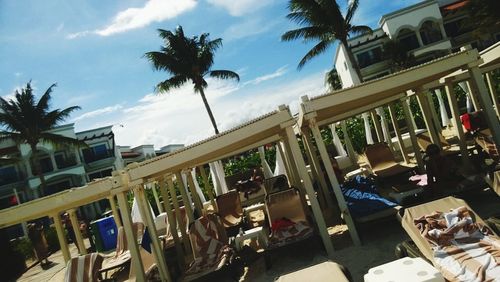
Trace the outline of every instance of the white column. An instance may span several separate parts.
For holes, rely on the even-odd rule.
[[[57,212],[51,215],[50,215],[53,219],[55,226],[57,234],[58,239],[65,263],[67,263],[71,258],[65,233],[60,217],[59,213]]]
[[[270,167],[265,158],[265,150],[264,146],[260,146],[258,149],[260,159],[263,172],[265,179],[270,178],[274,175],[273,174],[271,170]]]
[[[311,181],[307,172],[305,169],[305,163],[302,157],[302,154],[296,138],[292,128],[290,127],[286,127],[285,130],[291,152],[290,152],[293,156],[297,163],[297,168],[301,178],[304,183],[305,189],[308,195],[309,199],[319,232],[321,237],[327,253],[330,258],[333,258],[334,248],[330,236],[329,236],[326,224],[320,207],[315,194]]]
[[[425,97],[425,93],[420,90],[417,90],[417,94],[416,94],[418,102],[419,103],[426,127],[432,142],[440,148],[442,148],[441,143],[433,123],[431,114],[427,104],[427,98]]]
[[[352,218],[346,202],[344,197],[341,191],[339,183],[337,179],[331,162],[326,149],[325,145],[323,141],[318,127],[315,120],[310,120],[309,123],[313,136],[316,141],[316,144],[320,153],[321,158],[323,162],[334,193],[336,197],[340,210],[343,215],[349,230],[350,235],[354,245],[358,246],[361,245],[361,242],[356,229],[354,221]]]
[[[378,142],[382,142],[384,141],[383,134],[381,126],[377,117],[376,111],[371,110],[373,111],[370,112],[371,116],[373,122],[377,137]]]
[[[418,42],[420,47],[424,47],[424,44],[420,34],[419,30],[416,30],[415,33],[417,37]]]
[[[87,254],[87,252],[83,239],[81,232],[79,227],[80,225],[77,218],[76,211],[75,209],[70,209],[66,212],[68,212],[72,226],[75,235],[76,241],[75,243],[77,244],[79,251],[80,254],[83,255]]]
[[[389,104],[388,107],[389,107],[389,111],[391,118],[394,130],[398,140],[398,144],[405,163],[409,164],[410,163],[410,159],[408,155],[408,153],[404,144],[398,122],[395,110],[393,104]]]
[[[429,109],[432,116],[432,120],[434,124],[436,130],[439,135],[442,135],[442,128],[438,118],[437,113],[435,109],[435,105],[432,96],[432,92],[429,91],[424,93],[427,99],[427,104]]]
[[[457,100],[454,91],[452,82],[448,80],[445,85],[445,91],[446,91],[452,115],[454,127],[456,134],[459,140],[459,144],[462,158],[462,161],[464,165],[468,163],[468,154],[464,131],[460,119],[460,115]]]
[[[54,152],[50,152],[49,154],[53,168],[53,171],[56,171],[60,169],[57,166],[54,155]]]
[[[440,114],[443,128],[444,127],[448,127],[450,124],[450,120],[448,116],[448,115],[442,95],[441,90],[441,89],[435,89],[435,92],[438,99],[440,110]]]
[[[350,138],[348,133],[346,121],[342,119],[341,124],[341,128],[343,132],[344,138],[344,142],[345,142],[349,157],[352,163],[352,165],[356,165],[357,163],[357,155],[354,149]]]
[[[134,270],[136,278],[136,281],[142,282],[146,281],[144,275],[145,273],[139,248],[137,244],[137,233],[136,235],[132,226],[132,221],[128,204],[126,197],[126,192],[121,192],[116,195],[120,209],[120,213],[122,217],[124,229],[127,241],[128,248],[130,252],[132,260],[131,261],[131,266]]]
[[[372,135],[371,128],[369,122],[369,117],[368,113],[364,113],[363,112],[362,117],[364,121],[364,124],[366,141],[368,145],[373,144],[374,144],[374,141]]]
[[[415,155],[416,160],[420,171],[424,171],[424,165],[422,157],[417,141],[415,132],[415,128],[413,126],[412,122],[413,118],[411,115],[409,104],[404,101],[402,101],[402,107],[405,118],[406,123],[409,131],[410,138]]]
[[[192,206],[192,204],[189,199],[187,195],[187,189],[184,185],[180,171],[179,171],[175,173],[176,179],[177,184],[185,207],[187,216],[188,216],[189,222],[190,223],[194,222],[194,216]]]

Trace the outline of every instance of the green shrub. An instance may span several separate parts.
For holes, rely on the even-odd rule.
[[[11,241],[11,246],[14,251],[19,253],[23,256],[25,260],[28,259],[33,259],[35,258],[33,246],[31,241],[26,237],[22,237],[15,240]]]
[[[57,235],[57,233],[54,226],[53,228],[51,225],[51,227],[45,228],[44,231],[49,248],[49,251],[52,252],[52,253],[57,251],[60,250],[60,247]]]

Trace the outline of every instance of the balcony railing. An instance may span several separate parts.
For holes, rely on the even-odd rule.
[[[112,151],[113,150],[108,150],[98,154],[90,151],[84,151],[83,156],[86,163],[90,163],[105,159],[115,156],[114,155]]]

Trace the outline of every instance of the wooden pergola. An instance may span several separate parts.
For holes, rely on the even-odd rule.
[[[488,102],[489,98],[479,67],[484,62],[476,50],[469,50],[464,48],[459,52],[434,60],[424,64],[349,88],[335,92],[311,98],[303,96],[299,111],[298,125],[303,135],[311,144],[314,138],[319,152],[319,156],[324,165],[328,179],[337,199],[340,209],[348,226],[352,240],[356,244],[360,244],[360,240],[341,190],[320,132],[320,127],[344,120],[380,107],[388,106],[393,126],[399,142],[400,150],[405,160],[408,161],[407,153],[401,135],[394,109],[394,104],[400,102],[402,107],[418,166],[423,170],[423,163],[411,119],[410,109],[405,100],[409,99],[410,95],[416,95],[424,117],[424,121],[434,143],[439,144],[431,107],[424,87],[458,72],[466,72],[470,74],[470,82],[477,91],[474,93],[478,101],[478,109],[482,109],[486,114],[489,126],[495,136],[500,136],[500,126],[491,106]],[[466,158],[468,154],[462,127],[457,125],[461,125],[457,102],[449,82],[446,87],[456,131],[459,138],[462,156]],[[499,58],[498,46],[492,49],[484,55]],[[309,154],[314,158],[318,158],[310,149]],[[319,171],[315,173],[321,178],[323,174]],[[500,140],[495,138],[495,142],[500,145]],[[347,143],[347,149],[352,150]]]

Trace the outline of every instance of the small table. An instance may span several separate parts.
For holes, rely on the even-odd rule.
[[[341,268],[337,263],[331,261],[327,261],[321,263],[298,270],[281,276],[274,281],[281,282],[303,281],[316,282],[330,281],[345,282],[349,282]]]
[[[364,277],[364,282],[392,281],[397,282],[399,281],[404,282],[444,282],[445,280],[439,271],[421,258],[412,258],[407,257],[372,268],[368,272]]]
[[[267,234],[266,230],[262,227],[257,227],[249,230],[247,230],[242,234],[238,234],[235,238],[235,247],[237,251],[241,250],[244,241],[248,239],[257,239],[258,245],[262,248],[266,248],[268,243]]]

